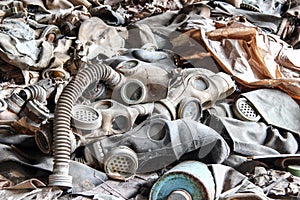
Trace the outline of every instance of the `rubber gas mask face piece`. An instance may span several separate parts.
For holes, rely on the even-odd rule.
[[[128,131],[133,127],[136,120],[138,116],[143,115],[143,116],[151,113],[153,109],[153,104],[149,103],[150,104],[142,104],[131,106],[126,106],[115,101],[113,100],[107,99],[105,100],[98,101],[94,103],[93,102],[93,107],[101,113],[102,117],[102,126],[100,127],[103,132],[107,135],[118,134],[123,133]]]
[[[154,65],[150,63],[147,63],[134,59],[130,60],[123,61],[117,65],[115,69],[123,75],[122,81],[117,86],[113,88],[112,99],[124,104],[128,104],[130,105],[149,102],[154,102],[166,97],[169,80],[169,73],[162,68]]]
[[[194,69],[185,69],[178,72],[177,76],[171,81],[168,93],[167,98],[161,100],[160,102],[166,106],[169,110],[172,115],[173,119],[180,118],[191,119],[197,121],[201,118],[202,111],[212,106],[217,100],[222,99],[232,94],[235,90],[235,84],[229,75],[220,72],[216,74],[210,71],[198,68]]]
[[[121,134],[128,131],[134,127],[136,121],[139,116],[147,117],[147,115],[151,114],[154,107],[154,103],[141,104],[130,106],[126,106],[116,101],[109,99],[104,100],[100,100],[93,103],[89,106],[85,105],[74,105],[72,112],[72,126],[78,130],[86,136],[89,134],[93,134],[93,136],[98,137],[105,135]]]
[[[133,60],[137,60],[141,62],[142,63],[150,63],[155,66],[159,67],[167,71],[168,72],[170,72],[178,67],[177,65],[179,56],[168,50],[155,50],[151,47],[152,48],[149,48],[154,50],[138,49],[130,49],[123,53],[122,55],[113,57],[105,60],[105,63],[109,65],[113,68],[117,68],[115,67],[120,63],[124,61]]]
[[[119,179],[126,179],[137,173],[142,173],[154,171],[161,169],[179,159],[186,153],[196,150],[195,155],[200,159],[208,157],[216,163],[222,162],[229,154],[229,148],[223,138],[216,132],[212,129],[198,122],[190,120],[179,120],[171,121],[157,116],[145,121],[127,133],[111,136],[89,145],[86,149],[85,153],[90,163],[96,163],[104,168],[104,169],[109,176]]]
[[[172,52],[166,51],[151,51],[143,49],[130,49],[122,55],[111,58],[104,61],[117,71],[123,75],[122,80],[117,86],[113,88],[112,99],[117,101],[123,104],[128,104],[130,105],[157,101],[161,99],[166,98],[171,71],[178,67],[175,64],[176,56]]]

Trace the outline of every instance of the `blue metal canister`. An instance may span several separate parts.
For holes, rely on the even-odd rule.
[[[171,169],[158,179],[158,180],[153,186],[150,193],[150,200],[205,200],[213,200],[215,193],[215,186],[214,179],[211,173],[206,164],[196,161],[184,161]]]

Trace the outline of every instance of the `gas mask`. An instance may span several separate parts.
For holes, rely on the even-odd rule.
[[[5,112],[10,112],[10,114],[19,115],[13,118],[16,119],[22,117],[28,119],[27,122],[31,122],[29,124],[39,125],[50,117],[50,112],[46,106],[47,102],[46,100],[49,94],[53,91],[51,84],[51,80],[47,79],[44,79],[35,84],[24,88],[18,92],[15,92],[10,95],[10,97],[5,99],[5,104],[7,104],[8,111]]]
[[[89,165],[98,166],[103,167],[107,174],[113,178],[124,180],[130,177],[136,173],[142,173],[154,171],[161,169],[179,159],[186,153],[191,152],[199,159],[204,159],[209,158],[212,162],[217,163],[223,162],[229,154],[229,147],[222,137],[212,129],[198,122],[183,119],[171,121],[160,117],[157,115],[145,121],[130,131],[123,134],[114,135],[93,143],[86,146],[85,151],[85,157]]]
[[[144,116],[148,115],[152,113],[154,107],[154,103],[141,104],[129,106],[126,106],[116,101],[109,99],[104,100],[100,100],[95,102],[90,106],[84,105],[74,105],[72,112],[72,124],[77,130],[80,129],[84,133],[88,134],[92,133],[93,135],[98,136],[117,134],[123,133],[128,131],[134,127],[136,121],[139,116]]]
[[[106,134],[107,135],[123,133],[128,131],[134,127],[136,121],[139,116],[145,116],[151,114],[153,110],[153,104],[151,103],[134,105],[130,106],[124,106],[124,105],[112,100],[106,99],[108,100],[102,100],[94,103],[93,106],[95,108],[102,114],[102,124],[101,128]]]
[[[167,98],[158,101],[165,106],[169,111],[171,115],[171,119],[179,119],[177,118],[191,119],[197,121],[199,121],[202,115],[202,111],[212,106],[216,101],[224,98],[228,96],[234,92],[236,87],[234,82],[229,75],[224,73],[220,72],[216,74],[208,70],[203,69],[199,68],[193,69],[185,69],[177,73],[171,81],[170,84],[167,96]]]
[[[235,118],[239,120],[256,122],[260,120],[261,118],[260,114],[259,113],[255,108],[252,103],[248,101],[245,97],[240,96],[239,98],[235,99],[235,101],[231,103],[226,103],[224,102],[216,104],[210,108],[205,111],[204,114],[208,120],[208,116],[213,115],[211,114],[221,117]]]
[[[125,53],[121,56],[117,56],[113,58],[105,60],[105,63],[109,64],[110,66],[123,75],[123,79],[120,84],[113,88],[112,94],[111,98],[123,104],[130,104],[128,105],[151,102],[157,101],[161,99],[166,98],[170,77],[171,71],[177,67],[175,64],[175,56],[173,53],[165,51],[152,51],[141,49],[130,49]]]
[[[135,59],[128,59],[124,61],[117,62],[114,69],[106,64],[100,63],[91,66],[87,65],[68,84],[64,89],[57,104],[53,125],[54,139],[53,151],[55,156],[53,169],[54,173],[49,178],[49,185],[70,185],[71,178],[68,174],[68,159],[60,160],[59,155],[69,155],[72,151],[70,143],[70,131],[64,128],[71,125],[84,133],[76,135],[83,138],[82,146],[87,164],[102,166],[109,175],[121,179],[125,179],[136,173],[148,172],[160,169],[179,159],[183,154],[194,151],[193,155],[203,158],[212,152],[208,157],[214,162],[221,162],[227,157],[229,150],[225,141],[212,129],[198,122],[189,120],[193,117],[181,117],[185,119],[173,121],[160,119],[155,111],[164,112],[172,110],[161,99],[171,100],[171,105],[174,110],[185,97],[199,98],[200,103],[208,107],[214,102],[230,93],[229,89],[234,88],[231,78],[213,74],[207,80],[204,78],[200,79],[200,89],[196,90],[187,86],[198,87],[198,82],[192,82],[192,73],[199,73],[202,77],[206,77],[205,73],[213,73],[208,70],[204,73],[200,68],[183,70],[182,74],[173,69],[169,71],[153,63],[149,63]],[[100,81],[106,84],[112,93],[110,98],[120,104],[108,101],[95,107],[84,100],[83,102],[77,101],[87,87],[91,84]],[[119,106],[128,104],[135,109],[143,103],[154,103],[153,116],[150,120],[144,121],[137,126],[130,130],[137,115],[141,113]],[[105,107],[110,107],[111,102],[113,108],[105,113]],[[102,137],[107,134],[117,133],[109,137]],[[179,102],[175,99],[179,91]],[[197,91],[201,91],[200,96],[197,96]],[[82,104],[73,106],[76,102]],[[150,109],[144,113],[151,113]],[[64,182],[60,181],[63,176]],[[157,105],[161,105],[162,110]],[[181,110],[186,110],[184,106]],[[146,56],[142,59],[147,60]],[[205,96],[202,100],[201,95]]]
[[[175,62],[179,62],[178,56],[166,50],[164,51],[157,51],[141,49],[129,49],[120,56],[114,56],[113,58],[109,58],[103,61],[96,58],[90,61],[93,63],[97,63],[102,62],[108,65],[114,69],[119,73],[118,78],[118,84],[112,86],[108,88],[101,82],[94,82],[83,92],[82,96],[89,101],[96,101],[100,99],[112,99],[120,103],[128,105],[158,101],[158,100],[166,97],[168,84],[170,77],[171,71],[176,68]],[[158,94],[157,91],[161,91]]]
[[[80,109],[73,112],[73,124],[75,128],[82,129],[93,130],[97,129],[98,135],[108,135],[124,133],[128,131],[133,127],[138,116],[161,114],[168,116],[168,120],[181,118],[199,121],[202,116],[202,109],[206,109],[214,104],[218,100],[226,97],[232,93],[235,89],[235,84],[228,75],[222,73],[214,74],[213,72],[199,68],[193,69],[187,69],[177,72],[173,70],[172,78],[166,76],[158,79],[165,81],[161,84],[156,85],[162,89],[146,88],[145,83],[133,78],[127,78],[132,76],[137,77],[151,77],[151,73],[153,74],[153,80],[155,79],[154,73],[147,71],[154,68],[153,66],[148,68],[140,66],[131,73],[131,66],[135,67],[140,61],[136,60],[128,60],[118,64],[116,68],[124,72],[122,73],[128,75],[125,79],[124,84],[118,84],[115,88],[112,97],[118,96],[120,99],[124,100],[129,104],[135,104],[130,106],[126,106],[119,101],[115,100],[102,100],[92,103],[91,107],[86,109],[90,111],[78,111],[88,106],[76,106],[72,109]],[[79,119],[76,122],[76,118],[84,118],[89,121],[85,129]],[[92,121],[91,116],[98,119],[93,126],[91,123]],[[157,91],[166,91],[167,84],[169,86],[168,93],[164,94]],[[153,103],[147,103],[141,104],[140,101],[150,101]],[[84,113],[89,117],[83,117]],[[165,71],[163,69],[156,67],[158,69]],[[154,96],[154,92],[159,95]],[[94,135],[97,135],[94,130]],[[146,99],[146,93],[148,94]],[[160,81],[155,81],[157,83]]]
[[[150,63],[146,63],[135,59],[123,61],[116,66],[115,70],[122,74],[121,82],[116,86],[113,89],[111,98],[123,104],[128,104],[130,105],[142,103],[158,101],[159,100],[166,97],[169,81],[169,73],[164,69],[160,67],[154,65]]]
[[[167,72],[171,72],[174,69],[178,68],[179,62],[179,56],[171,51],[167,50],[168,49],[160,50],[153,50],[156,48],[152,47],[146,47],[146,46],[142,49],[129,49],[121,55],[119,56],[114,56],[113,58],[107,59],[104,62],[109,65],[113,68],[117,68],[115,67],[120,63],[124,61],[131,60],[138,60],[141,62],[146,63],[150,63],[167,71]]]

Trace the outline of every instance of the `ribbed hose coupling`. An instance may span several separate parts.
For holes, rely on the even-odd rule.
[[[25,100],[33,99],[37,99],[39,102],[44,103],[46,102],[47,95],[47,91],[41,86],[37,85],[30,85],[22,90],[19,95]]]
[[[85,89],[93,82],[102,80],[102,81],[106,82],[112,86],[117,85],[121,81],[121,77],[119,73],[115,71],[110,67],[101,63],[101,64],[92,65],[88,65],[80,71],[78,73],[68,84],[64,89],[58,101],[55,109],[53,127],[53,155],[54,159],[53,170],[53,174],[49,176],[49,186],[56,186],[64,188],[72,188],[72,176],[69,175],[69,165],[71,150],[71,143],[70,134],[71,130],[70,126],[71,120],[71,111],[73,106],[77,100],[82,94]]]

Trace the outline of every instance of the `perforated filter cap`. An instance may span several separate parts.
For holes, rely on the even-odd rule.
[[[245,98],[239,98],[235,103],[233,107],[233,111],[237,118],[241,119],[239,120],[250,121],[256,122],[261,118],[260,116],[249,101]]]
[[[76,128],[84,130],[94,130],[100,127],[102,123],[102,117],[101,113],[92,107],[85,105],[74,105],[72,109],[72,125]]]
[[[108,153],[105,157],[104,165],[104,169],[108,176],[109,176],[115,179],[124,180],[128,179],[136,173],[138,166],[138,160],[137,156],[135,152],[129,148],[125,146],[122,146],[115,148]]]

